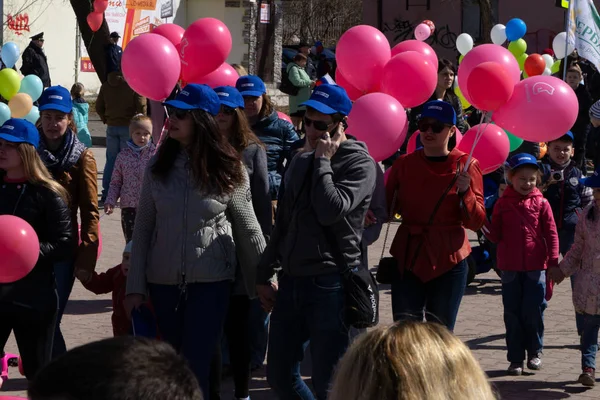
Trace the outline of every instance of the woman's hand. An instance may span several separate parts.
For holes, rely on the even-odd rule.
[[[565,278],[564,274],[560,268],[556,266],[552,267],[550,267],[547,271],[548,278],[552,281],[556,283],[557,285],[561,283]]]
[[[128,294],[124,300],[124,307],[128,318],[131,319],[131,314],[133,309],[136,309],[140,307],[144,302],[144,296],[140,294]]]
[[[104,205],[104,210],[107,215],[111,215],[112,214],[114,210],[114,206],[107,204]]]
[[[461,193],[465,193],[468,190],[470,186],[470,182],[471,178],[468,172],[464,171],[459,174],[457,181],[457,185],[458,193],[463,194]]]
[[[260,284],[256,286],[257,292],[263,308],[267,312],[271,312],[275,304],[278,288],[276,283],[272,282],[272,283],[265,285]]]

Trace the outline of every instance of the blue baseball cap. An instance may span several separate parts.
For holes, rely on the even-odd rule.
[[[184,110],[193,110],[198,109],[203,110],[214,116],[218,115],[220,108],[220,103],[219,98],[213,89],[206,85],[193,83],[187,85],[179,92],[174,100],[169,100],[162,104]]]
[[[573,131],[567,131],[564,135],[560,137],[549,142],[549,143],[553,141],[570,141],[574,142],[574,134],[571,132]]]
[[[507,160],[506,166],[510,169],[514,169],[526,165],[530,165],[539,168],[537,160],[533,155],[526,153],[520,153],[514,155]]]
[[[3,139],[8,142],[17,143],[25,143],[30,144],[37,149],[40,139],[38,131],[34,124],[24,119],[11,118],[4,123],[0,128],[0,139]]]
[[[427,118],[432,118],[441,122],[448,125],[456,125],[456,113],[452,105],[444,101],[438,100],[430,101],[424,104],[423,109],[420,115],[420,119]]]
[[[266,93],[266,87],[262,79],[257,76],[253,75],[247,75],[239,78],[236,83],[236,88],[240,93],[243,96],[259,97]]]
[[[70,113],[73,107],[70,93],[65,87],[59,86],[52,86],[43,91],[38,101],[39,103],[39,111],[54,110],[66,113]]]
[[[336,85],[323,84],[315,88],[309,100],[300,105],[310,107],[321,113],[329,115],[338,113],[347,116],[350,112],[352,108],[352,103],[346,92],[346,90],[340,86]]]
[[[600,168],[598,168],[591,176],[581,179],[580,178],[580,183],[585,186],[592,188],[600,188]]]
[[[244,109],[244,100],[242,96],[239,91],[235,88],[230,86],[221,86],[214,89],[219,98],[221,104],[231,108],[239,108]]]

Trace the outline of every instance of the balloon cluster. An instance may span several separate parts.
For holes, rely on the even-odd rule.
[[[234,86],[239,77],[236,71],[225,62],[232,48],[232,39],[229,29],[222,21],[212,18],[202,18],[195,21],[186,29],[171,23],[162,24],[149,33],[142,34],[129,42],[122,55],[122,71],[127,82],[136,92],[150,99],[160,101],[168,97],[179,80],[189,83],[197,83],[206,84],[212,87],[223,86]]]
[[[88,25],[93,32],[98,31],[101,27],[103,23],[104,19],[104,13],[108,7],[109,3],[108,0],[94,0],[93,5],[93,11],[89,13],[87,17],[87,21]]]
[[[0,71],[0,94],[4,99],[8,100],[8,105],[0,102],[0,125],[10,118],[23,118],[35,124],[39,118],[39,109],[32,104],[41,96],[43,89],[43,84],[39,77],[35,75],[28,75],[22,79],[18,72],[12,69],[19,57],[20,53],[19,47],[13,42],[7,42],[2,46],[1,55],[2,61],[7,68]]]

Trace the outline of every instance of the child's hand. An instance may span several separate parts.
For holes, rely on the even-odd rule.
[[[75,277],[83,283],[88,283],[92,278],[92,273],[88,271],[81,269],[79,269],[75,271]]]
[[[111,215],[112,214],[114,210],[114,206],[107,204],[104,205],[104,210],[107,215]]]
[[[565,274],[561,271],[559,267],[555,266],[554,267],[550,267],[547,271],[547,272],[549,279],[556,283],[557,285],[561,283],[565,278]]]

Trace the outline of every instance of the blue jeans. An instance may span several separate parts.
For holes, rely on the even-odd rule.
[[[564,257],[570,249],[574,242],[575,230],[561,229],[558,231],[559,239],[559,248],[560,254]],[[583,314],[575,312],[577,333],[580,337],[582,335],[583,325]],[[576,273],[570,277],[571,284],[571,288],[573,291],[576,277]]]
[[[394,321],[405,320],[413,320],[422,321],[424,309],[428,320],[441,323],[446,326],[449,330],[453,331],[461,301],[464,294],[467,280],[468,270],[467,260],[463,260],[448,272],[428,282],[423,282],[411,272],[405,271],[403,277],[392,283],[392,307]]]
[[[61,320],[74,284],[74,262],[68,259],[67,261],[54,262],[54,270],[57,294],[58,296],[58,309],[56,317],[54,340],[53,343],[52,358],[55,358],[67,352],[65,341],[60,328]]]
[[[600,315],[581,314],[583,321],[583,328],[581,340],[582,368],[589,367],[596,369],[596,354],[598,350],[598,335],[600,327]]]
[[[251,364],[253,368],[255,368],[263,365],[266,356],[269,331],[269,326],[270,314],[263,310],[259,298],[251,300],[250,306],[249,323],[249,328],[251,352]]]
[[[526,351],[529,357],[533,357],[543,351],[544,318],[544,311],[548,305],[545,299],[546,287],[546,274],[544,270],[523,272],[507,271],[502,271],[502,295],[504,310],[504,319],[506,331],[507,355],[508,362],[519,363],[525,361]]]
[[[268,350],[267,380],[280,400],[314,400],[315,398],[308,387],[303,381],[300,374],[300,365],[309,342],[312,360],[312,381],[318,400],[325,400],[335,366],[346,350],[349,342],[348,329],[344,322],[344,294],[341,282],[341,277],[337,274],[312,277],[292,277],[285,275],[280,279],[276,303],[271,316]]]
[[[164,341],[171,344],[174,348],[186,358],[199,383],[205,398],[209,400],[209,376],[211,362],[220,339],[227,311],[231,288],[231,282],[227,281],[207,283],[191,283],[187,285],[186,293],[182,293],[178,285],[169,285],[149,284],[149,292],[155,312],[159,329]]]
[[[107,126],[106,135],[106,161],[102,181],[102,185],[103,189],[102,194],[102,201],[105,201],[106,197],[107,197],[113,170],[116,159],[119,152],[127,147],[127,142],[130,138],[128,126]]]

